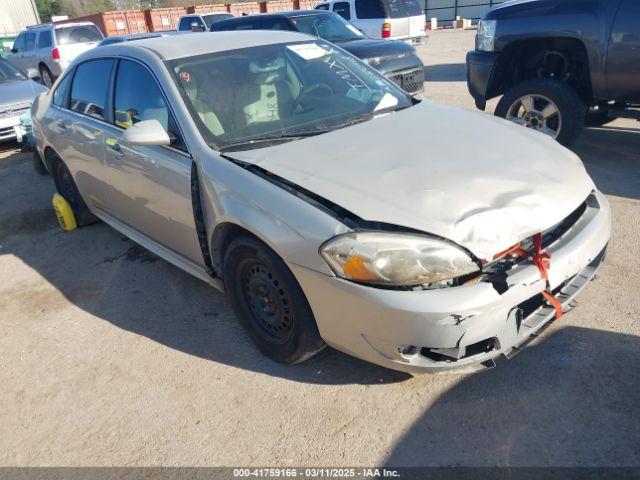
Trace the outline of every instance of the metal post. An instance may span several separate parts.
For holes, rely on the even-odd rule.
[[[454,7],[454,21],[457,20],[458,14],[458,0],[455,0]]]

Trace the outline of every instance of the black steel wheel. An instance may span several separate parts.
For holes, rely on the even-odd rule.
[[[98,221],[97,217],[91,213],[78,190],[74,180],[70,172],[64,163],[60,158],[55,158],[52,162],[52,173],[55,183],[57,192],[65,198],[72,208],[78,227],[85,226]]]
[[[269,358],[282,363],[295,363],[305,360],[325,347],[309,305],[301,288],[284,262],[274,252],[261,242],[248,236],[242,236],[233,240],[226,249],[223,268],[225,286],[235,312],[244,327],[261,352]]]

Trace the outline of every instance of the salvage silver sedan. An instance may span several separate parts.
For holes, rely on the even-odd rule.
[[[600,265],[610,236],[610,209],[576,156],[546,136],[485,115],[413,99],[368,66],[334,45],[302,34],[266,31],[212,33],[150,39],[102,47],[81,55],[33,108],[34,133],[41,159],[54,178],[58,191],[70,202],[80,226],[100,219],[170,262],[227,293],[241,323],[261,351],[275,361],[290,363],[304,360],[327,345],[389,368],[413,372],[487,368],[498,355],[510,357],[552,320],[561,317]]]

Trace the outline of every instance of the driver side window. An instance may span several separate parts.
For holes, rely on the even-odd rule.
[[[121,60],[118,67],[115,87],[114,106],[114,121],[117,126],[125,129],[136,123],[146,120],[157,120],[172,138],[172,147],[185,151],[186,149],[175,120],[155,80],[146,68],[137,62],[126,60]]]
[[[25,47],[25,33],[23,32],[18,36],[14,42],[13,49],[16,53],[22,51],[24,51]]]

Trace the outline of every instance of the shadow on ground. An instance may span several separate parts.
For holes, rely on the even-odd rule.
[[[597,187],[606,194],[633,199],[640,199],[640,122],[637,129],[628,129],[610,126],[586,129],[572,149],[580,156]]]
[[[425,82],[466,82],[466,65],[463,63],[456,63],[454,64],[445,64],[429,65],[424,67]]]
[[[51,178],[38,176],[31,167],[30,155],[16,153],[0,157],[0,255],[14,255],[42,276],[71,303],[95,316],[103,319],[122,329],[147,337],[163,345],[198,357],[300,382],[335,384],[363,383],[370,384],[399,382],[408,379],[407,375],[371,365],[330,349],[299,365],[285,366],[274,363],[259,354],[239,325],[226,300],[207,285],[152,255],[102,223],[67,233],[59,231],[51,206],[51,199],[54,189]],[[596,183],[605,193],[637,199],[640,194],[640,136],[638,132],[605,128],[586,131],[575,149],[583,158]],[[27,315],[30,309],[51,308],[40,292],[16,291],[13,301],[21,302],[20,309]],[[526,422],[527,404],[521,407],[522,420]],[[416,439],[420,445],[427,441],[418,431]],[[507,390],[510,380],[505,379],[503,389]],[[526,383],[526,376],[514,380]],[[488,430],[496,425],[483,425]]]
[[[394,466],[483,466],[640,466],[640,369],[636,368],[640,360],[640,337],[568,326],[546,335],[509,362],[503,361],[493,370],[466,377],[440,397],[396,444],[385,463]]]
[[[103,223],[64,233],[58,228],[51,204],[54,187],[51,177],[37,175],[31,167],[30,156],[17,153],[6,158],[0,158],[0,238],[0,255],[14,255],[36,271],[71,303],[87,312],[120,328],[149,338],[163,345],[201,358],[300,382],[324,384],[378,384],[398,382],[408,379],[408,375],[375,366],[328,348],[308,361],[297,365],[280,365],[262,356],[239,325],[226,298],[207,285],[164,261],[127,239]],[[40,291],[28,292],[21,287],[10,295],[14,302],[21,302],[20,309],[27,317],[32,309],[38,312],[55,308],[55,294],[51,301]]]

